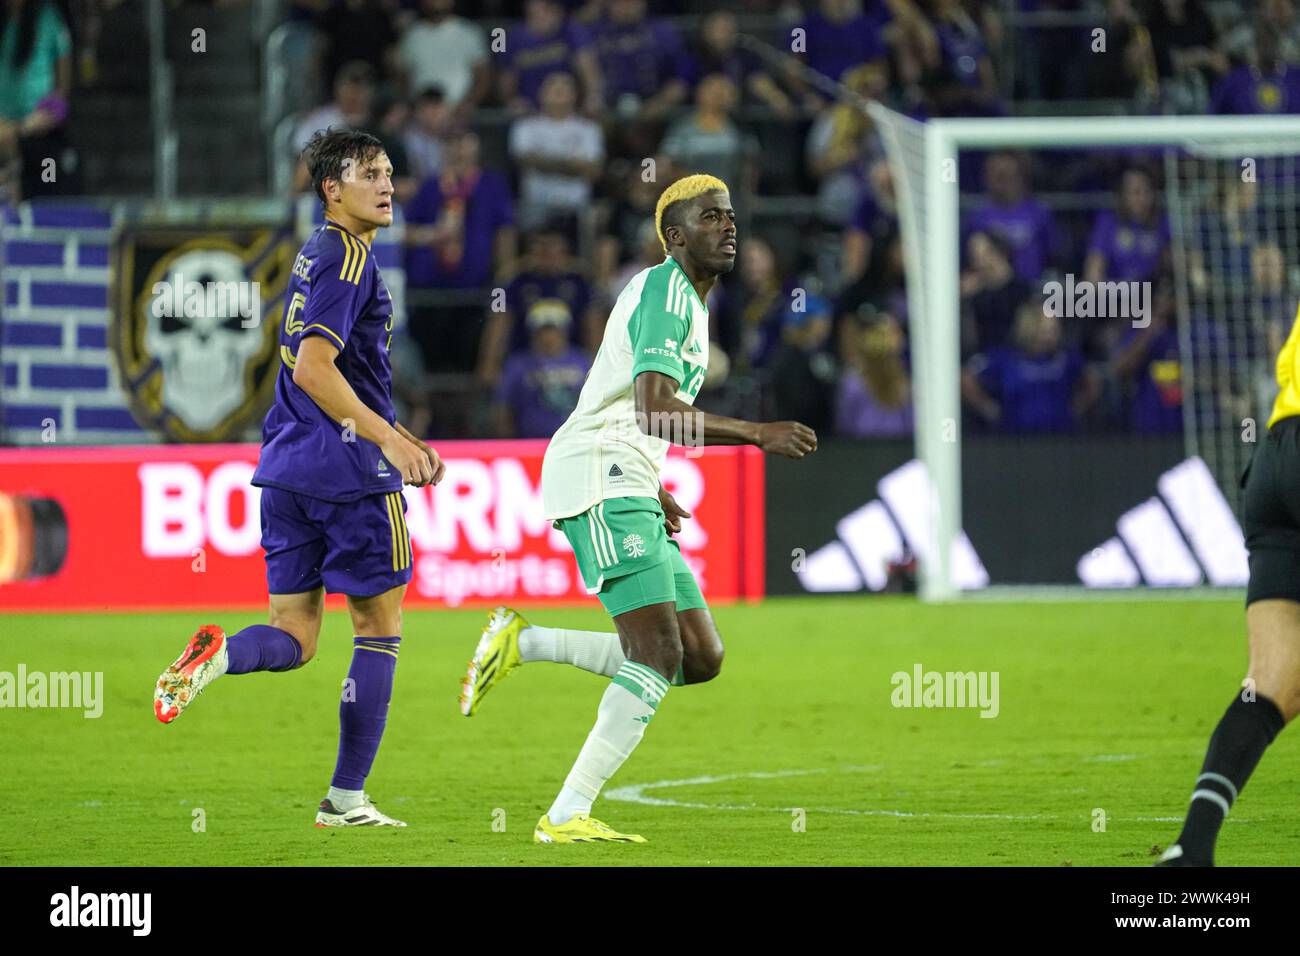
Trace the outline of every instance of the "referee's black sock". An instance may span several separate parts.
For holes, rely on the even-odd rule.
[[[1183,860],[1192,864],[1211,865],[1217,836],[1228,811],[1252,773],[1266,749],[1285,725],[1283,715],[1270,699],[1260,696],[1253,701],[1243,701],[1239,694],[1228,708],[1211,737],[1205,760],[1197,780],[1183,828],[1177,842],[1183,851]]]

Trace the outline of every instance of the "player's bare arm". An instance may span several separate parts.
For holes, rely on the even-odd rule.
[[[644,432],[677,444],[686,443],[680,429],[674,437],[671,423],[687,416],[698,416],[701,427],[691,433],[691,442],[709,445],[755,445],[765,452],[799,460],[817,449],[816,433],[808,426],[792,421],[756,423],[703,412],[675,397],[679,385],[672,377],[658,372],[644,371],[635,380],[635,396],[638,419]]]
[[[352,422],[358,436],[379,446],[386,458],[401,474],[405,482],[416,486],[431,483],[434,474],[432,458],[361,401],[335,364],[340,349],[322,337],[314,335],[302,339],[292,380],[336,423]]]

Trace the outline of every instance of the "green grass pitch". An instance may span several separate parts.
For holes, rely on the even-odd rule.
[[[368,787],[380,808],[409,822],[408,830],[318,830],[311,825],[336,757],[338,693],[351,654],[346,614],[328,612],[318,657],[300,672],[222,678],[173,726],[158,725],[151,713],[152,683],[199,623],[218,622],[229,632],[265,619],[256,614],[10,615],[0,619],[0,671],[103,671],[105,711],[97,720],[70,710],[0,710],[0,864],[11,865],[821,865],[1146,865],[1174,836],[1209,736],[1245,670],[1244,616],[1237,600],[1184,600],[924,606],[906,598],[784,599],[715,610],[729,652],[723,674],[713,683],[671,690],[642,743],[596,805],[596,816],[651,841],[643,846],[535,846],[530,837],[589,731],[606,680],[560,664],[526,664],[494,691],[473,720],[458,715],[457,683],[486,615],[483,611],[408,611],[389,727]],[[1293,824],[1300,785],[1300,733],[1290,732],[1272,746],[1225,827],[1218,858],[1222,865],[1279,865],[1300,862],[1300,833]],[[920,663],[928,671],[998,671],[1000,713],[988,720],[972,709],[905,709],[892,706],[891,675]],[[595,608],[537,610],[536,623],[609,630],[609,620]]]

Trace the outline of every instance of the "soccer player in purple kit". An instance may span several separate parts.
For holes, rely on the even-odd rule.
[[[162,723],[172,723],[212,681],[225,674],[295,670],[315,656],[326,591],[345,594],[354,629],[354,652],[340,708],[340,742],[335,772],[316,818],[316,826],[406,826],[378,811],[363,790],[385,727],[400,642],[401,603],[412,574],[412,552],[404,518],[403,484],[419,486],[440,482],[445,469],[436,452],[396,422],[391,393],[392,302],[370,248],[378,229],[392,224],[393,168],[379,139],[346,128],[317,132],[302,154],[326,217],[297,256],[286,292],[275,399],[265,419],[261,457],[251,483],[261,488],[262,545],[266,553],[270,623],[250,626],[229,637],[215,624],[201,627],[155,685],[154,713]]]

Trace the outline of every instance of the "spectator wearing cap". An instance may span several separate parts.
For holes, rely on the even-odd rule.
[[[603,334],[603,317],[593,301],[592,289],[586,278],[575,269],[570,250],[569,238],[563,229],[553,225],[546,225],[528,235],[522,270],[505,286],[504,311],[489,311],[479,347],[478,374],[481,381],[493,385],[499,377],[504,356],[528,347],[529,335],[522,318],[527,315],[533,304],[544,299],[563,302],[574,320],[565,326],[574,347],[585,347],[594,354]]]
[[[454,111],[456,123],[467,124],[474,111],[487,95],[492,84],[488,49],[482,28],[468,19],[454,15],[455,0],[419,0],[419,17],[407,30],[399,42],[397,62],[404,77],[406,91],[417,91],[433,86],[439,87]]]
[[[604,81],[595,52],[593,36],[587,27],[567,19],[565,7],[561,0],[526,0],[523,24],[508,31],[498,85],[500,99],[510,110],[521,114],[542,108],[541,96],[543,83],[552,73],[573,71],[580,80],[583,93],[583,112],[594,117],[603,113]]]
[[[62,128],[67,115],[72,82],[72,44],[70,32],[55,4],[46,0],[10,0],[0,18],[0,202],[33,195],[42,189],[43,159],[62,153]]]
[[[552,72],[541,87],[542,112],[516,120],[509,133],[509,152],[520,172],[520,201],[519,220],[521,228],[530,229],[555,216],[576,217],[591,201],[593,183],[599,176],[604,155],[604,138],[599,124],[576,113],[577,82],[568,72]]]
[[[527,347],[511,354],[506,361],[495,395],[495,414],[498,436],[502,438],[550,438],[563,423],[576,406],[582,386],[591,364],[589,353],[571,343],[569,331],[574,322],[567,303],[557,299],[538,299],[528,310],[525,321],[529,342]]]
[[[898,319],[890,313],[878,310],[870,304],[864,304],[843,327],[841,340],[843,364],[835,400],[835,434],[850,437],[893,437],[911,434],[914,427],[910,377],[904,357],[906,339]]]
[[[771,384],[776,418],[802,421],[814,430],[829,431],[833,420],[835,393],[838,376],[837,362],[829,346],[832,328],[832,306],[829,300],[813,293],[785,311],[782,322],[782,344],[771,363]]]

